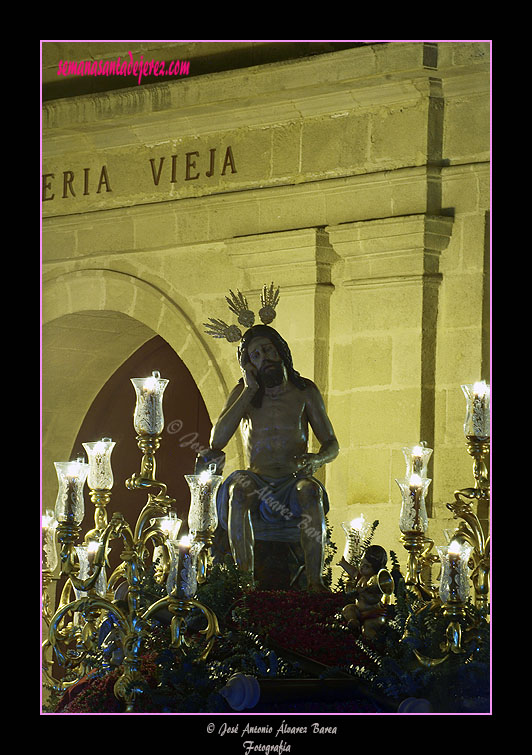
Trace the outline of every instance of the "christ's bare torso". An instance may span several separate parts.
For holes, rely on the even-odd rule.
[[[307,402],[312,400],[310,389],[300,390],[289,381],[278,394],[273,396],[265,394],[260,408],[249,406],[240,426],[250,470],[258,474],[274,477],[283,477],[297,471],[296,458],[307,452],[308,434]]]
[[[249,347],[249,360],[242,369],[244,377],[235,387],[228,398],[220,416],[211,433],[211,449],[220,450],[224,448],[239,426],[242,433],[249,469],[258,474],[277,478],[281,478],[296,472],[310,477],[319,467],[335,458],[338,453],[338,443],[326,412],[322,396],[316,385],[310,380],[301,378],[297,372],[297,383],[292,382],[278,353],[268,338],[260,336],[251,340]],[[310,428],[320,444],[320,451],[309,455],[307,451]],[[254,398],[262,385],[260,406],[254,406]]]

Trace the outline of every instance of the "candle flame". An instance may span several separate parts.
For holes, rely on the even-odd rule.
[[[448,554],[453,555],[460,555],[461,553],[461,546],[459,542],[455,540],[454,540],[449,544],[448,549]]]
[[[42,528],[45,529],[49,528],[49,527],[53,526],[54,521],[55,517],[53,513],[47,511],[46,513],[42,515]]]
[[[417,474],[412,474],[409,481],[411,486],[415,486],[418,487],[422,485],[422,478]]]
[[[170,512],[166,517],[161,517],[159,520],[159,527],[166,535],[171,541],[176,539],[183,520],[180,520],[174,512]]]
[[[211,473],[209,469],[206,469],[200,473],[200,478],[199,476],[200,483],[204,484],[205,483],[211,478]]]
[[[365,522],[365,519],[363,514],[362,514],[356,518],[353,519],[350,523],[350,528],[353,529],[361,530]]]
[[[158,383],[157,378],[153,376],[150,377],[145,379],[143,385],[143,389],[147,391],[153,392],[157,389]]]
[[[178,542],[180,546],[188,547],[191,546],[193,541],[191,536],[189,535],[183,535]]]
[[[80,476],[82,469],[82,465],[84,464],[83,459],[79,458],[75,461],[70,462],[67,468],[66,472],[66,476],[70,478],[76,478]]]
[[[485,381],[474,382],[473,389],[473,393],[478,397],[482,397],[486,396],[489,392],[489,387]]]
[[[423,449],[421,446],[417,445],[418,446],[413,447],[412,452],[413,456],[417,457],[421,457],[423,454]]]

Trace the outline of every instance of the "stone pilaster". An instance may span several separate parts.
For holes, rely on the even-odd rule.
[[[439,270],[439,256],[449,241],[452,225],[452,218],[419,214],[408,216],[344,224],[325,228],[332,246],[344,263],[336,268],[334,281],[339,290],[335,302],[340,326],[333,330],[330,395],[350,403],[351,413],[344,431],[348,439],[346,446],[352,458],[348,465],[357,470],[361,496],[370,501],[394,500],[394,492],[390,486],[393,479],[404,475],[404,460],[400,448],[423,440],[434,449],[434,407],[438,292],[442,276]],[[349,364],[342,364],[344,354],[350,354]]]

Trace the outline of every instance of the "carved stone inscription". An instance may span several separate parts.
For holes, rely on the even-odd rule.
[[[208,179],[216,175],[223,176],[238,173],[232,146],[227,146],[220,157],[216,148],[211,148],[207,151],[190,151],[183,154],[173,154],[147,160],[144,169],[155,187],[161,185],[176,184],[182,181],[196,181],[204,177]],[[120,191],[113,179],[112,170],[105,164],[98,168],[87,167],[65,170],[60,173],[53,172],[43,173],[42,180],[42,202]]]

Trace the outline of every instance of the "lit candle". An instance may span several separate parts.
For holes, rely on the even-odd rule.
[[[406,447],[402,449],[406,463],[406,476],[407,478],[414,474],[418,475],[422,478],[426,478],[427,474],[427,466],[433,451],[433,449],[427,447],[425,441],[422,441],[418,444],[417,444],[412,447]]]
[[[357,518],[353,519],[350,524],[350,536],[355,547],[359,548],[358,547],[360,544],[360,537],[361,531],[364,521],[363,514]]]
[[[95,571],[94,567],[98,557],[102,543],[95,540],[91,540],[83,545],[74,546],[78,556],[79,568],[77,576],[82,582],[86,582],[89,578],[93,576]],[[95,581],[89,589],[94,589],[99,596],[104,597],[106,593],[106,588],[107,582],[105,570],[101,568]],[[77,598],[87,595],[87,591],[81,590],[78,586],[75,590]]]
[[[352,570],[346,569],[346,565],[352,566],[355,570],[358,568],[363,552],[364,538],[369,531],[370,527],[363,514],[358,515],[360,516],[354,518],[349,522],[342,522],[342,527],[346,535],[346,541],[343,556],[340,564],[350,575]]]
[[[431,478],[423,478],[419,475],[413,474],[408,478],[401,480],[396,480],[402,494],[402,503],[399,521],[400,528],[403,533],[414,532],[426,532],[428,525],[428,519],[425,504],[425,497],[427,489],[431,482]]]
[[[422,471],[423,461],[423,449],[419,446],[415,446],[412,450],[412,465],[414,474],[421,475]]]
[[[159,528],[162,530],[168,540],[176,540],[182,523],[182,520],[178,518],[176,512],[170,511],[167,515],[156,520]]]
[[[458,602],[466,602],[469,592],[468,563],[472,548],[468,543],[462,543],[456,540],[452,540],[448,546],[437,548],[442,564],[442,570],[439,593],[443,604],[449,601]]]
[[[452,541],[448,548],[447,554],[449,561],[449,591],[451,599],[456,599],[459,595],[459,586],[458,579],[459,581],[460,561],[461,549],[459,543],[456,541]]]
[[[43,537],[47,537],[52,529],[56,527],[57,523],[55,519],[53,511],[47,510],[42,516],[42,527]]]
[[[189,554],[192,543],[192,539],[190,535],[184,535],[177,541],[179,550],[180,557],[185,556]]]
[[[100,549],[100,545],[101,545],[99,541],[92,540],[87,543],[87,557],[89,565],[92,567],[97,559],[98,554]]]
[[[343,555],[350,564],[360,555],[360,549],[361,531],[365,522],[364,516],[360,515],[359,517],[355,518],[350,522],[346,545],[346,553]]]
[[[473,426],[475,430],[475,435],[482,436],[489,433],[489,413],[488,408],[489,392],[489,388],[484,381],[473,384]]]
[[[466,437],[470,437],[482,439],[486,439],[490,437],[490,386],[484,381],[480,381],[470,385],[462,385],[462,389],[466,397],[467,403],[466,419],[464,425],[464,430]]]
[[[96,490],[111,490],[114,482],[110,457],[116,443],[109,438],[102,438],[100,441],[82,444],[87,453],[89,465],[89,471],[87,480],[89,488]]]
[[[189,598],[193,597],[197,590],[197,544],[194,543],[190,535],[185,535],[178,541],[168,541],[169,550],[171,557],[171,567],[169,571],[167,582],[167,590],[168,594],[176,594],[182,597]]]
[[[43,571],[54,571],[57,565],[57,550],[55,540],[55,535],[57,524],[53,511],[47,510],[42,516],[42,544],[44,556],[43,561]]]
[[[410,497],[412,504],[414,515],[413,528],[416,530],[420,529],[419,523],[420,503],[422,488],[422,480],[419,474],[412,474],[409,481],[410,493]]]
[[[55,509],[55,517],[58,522],[73,522],[80,525],[84,515],[84,508],[83,489],[89,470],[89,465],[78,459],[79,460],[68,462],[55,462],[54,464],[58,478],[59,486]]]
[[[147,378],[132,378],[131,381],[135,389],[137,398],[134,416],[134,425],[136,432],[140,435],[146,434],[151,435],[158,435],[164,430],[164,417],[162,407],[162,400],[164,391],[169,381],[161,378],[159,371],[153,371],[151,376]]]
[[[213,533],[218,525],[218,516],[216,504],[216,492],[222,480],[222,476],[214,474],[216,470],[216,464],[210,464],[208,469],[204,470],[198,475],[184,475],[191,492],[191,498],[188,519],[189,532],[194,536],[198,533]]]

